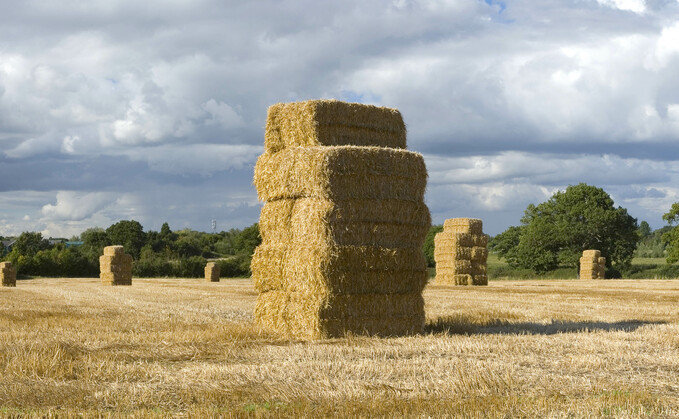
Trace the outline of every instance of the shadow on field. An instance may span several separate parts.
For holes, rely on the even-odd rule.
[[[483,324],[475,324],[468,320],[457,317],[443,317],[427,323],[425,329],[425,334],[436,334],[441,333],[453,335],[466,334],[503,334],[550,335],[562,333],[575,333],[605,331],[612,332],[616,331],[631,332],[645,325],[666,324],[666,321],[652,321],[630,320],[615,322],[579,321],[563,321],[553,320],[548,324],[525,322],[514,323],[504,320],[497,319]]]

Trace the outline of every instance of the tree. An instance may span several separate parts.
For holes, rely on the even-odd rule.
[[[669,265],[678,261],[679,261],[679,226],[675,226],[663,235],[663,239],[667,244],[666,248],[667,252],[667,256],[666,260]],[[674,203],[669,212],[663,215],[663,219],[671,226],[675,223],[679,223],[679,203]]]
[[[639,225],[638,232],[639,235],[641,240],[648,238],[652,233],[652,231],[649,224],[645,221],[641,221]]]
[[[520,266],[518,254],[516,252],[518,246],[520,242],[521,234],[524,228],[520,226],[511,226],[504,232],[496,236],[490,241],[489,246],[490,250],[496,252],[501,258],[505,258],[509,266],[514,267],[518,267]]]
[[[443,231],[443,225],[434,225],[430,227],[430,228],[425,238],[423,246],[423,251],[428,268],[429,267],[435,267],[435,262],[434,254],[435,246],[434,239],[437,234]]]
[[[497,249],[500,256],[511,258],[517,265],[540,273],[555,269],[560,265],[565,266],[577,267],[583,250],[590,249],[600,250],[609,269],[614,263],[618,269],[626,268],[631,262],[638,239],[636,219],[630,216],[623,207],[614,207],[614,201],[603,189],[581,183],[556,193],[547,201],[536,206],[532,204],[528,206],[522,219],[520,230],[508,230],[501,246]]]
[[[20,255],[29,256],[33,256],[42,250],[47,250],[50,246],[49,241],[43,238],[41,232],[23,232],[17,239],[14,244],[12,252]]]
[[[132,255],[135,259],[139,259],[141,249],[145,243],[145,234],[142,225],[138,222],[134,220],[123,220],[114,224],[107,228],[106,233],[112,245],[123,245],[127,254]]]

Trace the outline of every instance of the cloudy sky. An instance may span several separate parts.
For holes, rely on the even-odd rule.
[[[483,217],[485,230],[494,235],[517,223],[528,203],[539,203],[567,185],[584,182],[604,188],[619,205],[654,228],[663,226],[661,217],[679,197],[679,0],[411,0],[337,1],[97,0],[0,1],[0,235],[14,235],[24,231],[40,231],[46,236],[69,237],[93,226],[106,227],[122,219],[136,219],[148,230],[158,230],[166,220],[173,229],[211,230],[211,220],[217,220],[217,230],[241,228],[257,221],[260,207],[252,181],[253,164],[262,150],[267,106],[278,102],[330,98],[399,108],[407,124],[409,148],[425,155],[430,177],[426,199],[436,223],[452,217]]]

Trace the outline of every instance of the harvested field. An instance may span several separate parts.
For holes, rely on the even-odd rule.
[[[679,281],[643,280],[491,281],[487,287],[427,286],[424,293],[427,321],[425,334],[398,338],[347,337],[321,341],[288,341],[258,329],[252,322],[257,294],[249,280],[224,280],[211,284],[202,279],[136,279],[132,287],[102,287],[99,279],[50,279],[18,280],[16,288],[0,288],[0,416],[87,415],[154,417],[185,415],[196,417],[273,415],[293,417],[358,416],[582,417],[676,417],[679,413]]]

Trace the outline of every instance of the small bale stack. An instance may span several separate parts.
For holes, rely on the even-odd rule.
[[[3,287],[16,287],[16,270],[10,261],[5,262],[0,262],[0,279]]]
[[[455,218],[444,221],[444,230],[435,236],[435,248],[434,255],[436,266],[436,284],[453,285],[488,285],[487,266],[488,249],[487,251],[488,237],[482,230],[482,220],[467,218]]]
[[[605,272],[606,258],[601,256],[600,250],[584,250],[581,258],[580,259],[580,279],[605,279]]]
[[[260,156],[255,167],[254,181],[260,200],[265,201],[259,221],[262,242],[253,255],[251,266],[254,285],[259,294],[254,316],[258,323],[293,338],[312,339],[343,336],[346,332],[386,336],[420,333],[424,325],[424,304],[422,292],[427,280],[426,263],[421,249],[431,222],[430,213],[424,202],[427,174],[422,155],[406,150],[406,129],[398,110],[329,100],[313,100],[305,102],[278,104],[269,108],[265,136],[265,153]]]
[[[99,257],[100,265],[100,278],[104,285],[132,285],[132,265],[133,259],[131,255],[125,254],[123,246],[118,245],[104,247],[103,255]]]
[[[215,262],[208,262],[205,267],[205,278],[207,282],[220,282],[220,269],[219,265]]]

